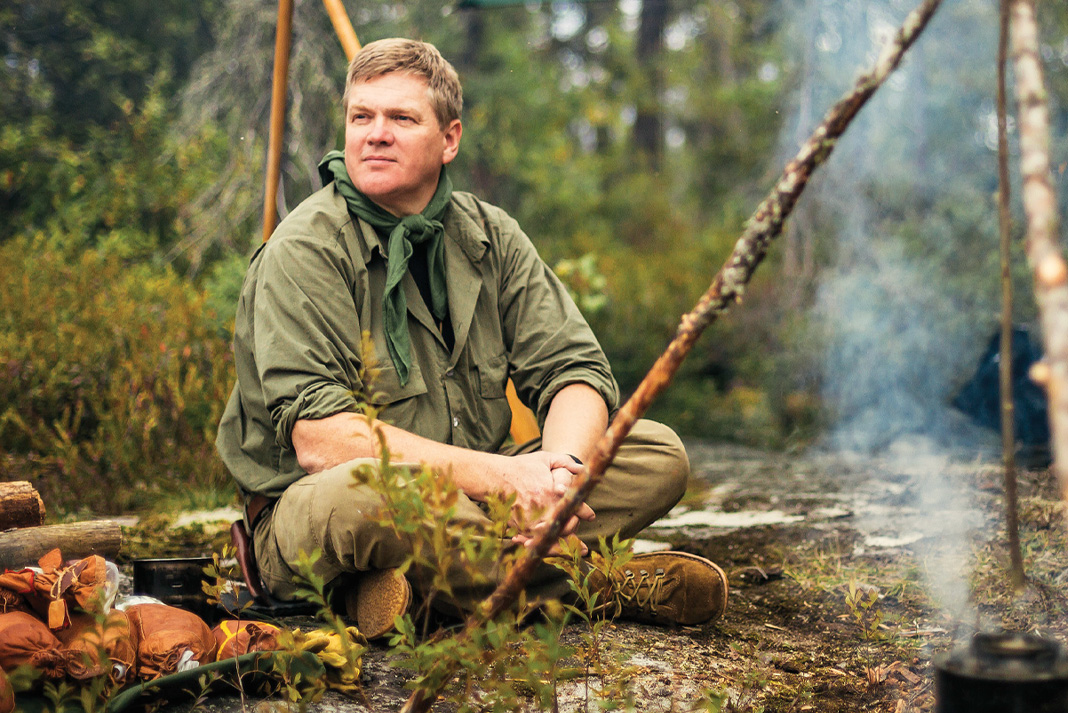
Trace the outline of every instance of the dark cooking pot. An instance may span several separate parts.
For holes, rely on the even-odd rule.
[[[210,556],[190,558],[140,559],[133,561],[133,594],[138,595],[145,595],[153,597],[167,604],[191,611],[203,617],[212,612],[202,587],[206,577],[203,570],[214,561]]]
[[[1001,632],[975,634],[968,649],[950,653],[935,659],[936,713],[1068,713],[1068,661],[1056,642],[1028,634]]]

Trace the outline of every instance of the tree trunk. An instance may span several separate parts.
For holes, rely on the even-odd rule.
[[[1001,0],[999,38],[997,60],[997,112],[999,189],[998,198],[1002,299],[999,374],[1006,519],[1010,560],[1010,581],[1017,590],[1026,582],[1019,535],[1017,485],[1015,454],[1015,416],[1012,380],[1012,339],[1013,293],[1011,275],[1011,230],[1006,101],[1006,71],[1009,24],[1009,0]]]
[[[45,506],[36,489],[27,481],[0,482],[0,531],[12,528],[17,528],[37,526],[43,524],[45,513]]]
[[[1021,157],[1022,196],[1027,223],[1026,251],[1032,271],[1042,330],[1044,360],[1031,374],[1047,390],[1054,472],[1058,477],[1063,498],[1068,500],[1068,268],[1058,243],[1057,206],[1051,178],[1049,140],[1050,122],[1048,100],[1039,53],[1038,32],[1033,1],[1013,0],[1011,7],[1011,46],[1014,65]]]
[[[111,560],[118,554],[121,544],[121,527],[116,521],[100,520],[65,524],[22,528],[0,533],[0,568],[12,569],[35,565],[41,556],[56,548],[60,549],[64,559],[81,559],[95,554]]]
[[[668,12],[667,0],[644,0],[640,16],[636,52],[638,64],[642,72],[646,90],[642,92],[638,99],[634,131],[634,138],[637,149],[646,159],[650,170],[655,171],[660,169],[662,157],[663,120],[662,116],[663,76],[661,66]]]

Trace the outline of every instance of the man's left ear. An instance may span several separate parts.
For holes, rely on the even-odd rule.
[[[442,162],[446,164],[450,163],[457,155],[462,133],[462,125],[459,119],[454,119],[444,132],[444,148]]]

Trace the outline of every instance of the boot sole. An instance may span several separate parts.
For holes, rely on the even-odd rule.
[[[395,618],[407,612],[412,600],[412,590],[407,580],[394,569],[368,571],[362,574],[350,596],[355,595],[355,613],[350,602],[346,603],[350,615],[354,613],[358,629],[369,640],[383,637],[393,631]]]

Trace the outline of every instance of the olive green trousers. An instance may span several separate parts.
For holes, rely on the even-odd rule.
[[[360,465],[376,462],[372,459],[360,459],[308,476],[290,485],[254,529],[254,548],[264,586],[278,599],[292,599],[297,589],[293,564],[305,553],[318,549],[322,554],[314,566],[315,573],[336,586],[346,586],[363,572],[400,566],[412,548],[390,528],[375,522],[383,500],[369,485],[357,485],[352,472]],[[639,420],[622,444],[616,457],[587,501],[596,514],[594,521],[580,523],[576,534],[595,552],[600,537],[632,537],[670,510],[682,498],[689,474],[689,461],[679,437],[669,428],[653,421]],[[461,568],[448,573],[452,596],[434,595],[435,606],[451,613],[470,610],[490,592],[502,573],[488,570],[475,577]],[[570,588],[562,571],[544,564],[527,588],[528,599],[558,598],[566,595]],[[461,493],[456,507],[457,519],[490,525],[485,510]],[[417,593],[426,596],[430,587],[429,576],[414,568],[407,575]],[[508,456],[539,450],[540,439],[501,452]]]

